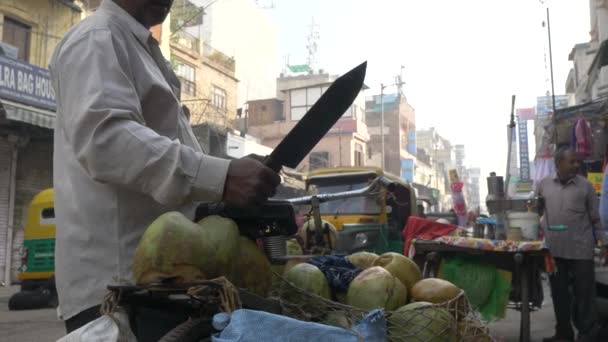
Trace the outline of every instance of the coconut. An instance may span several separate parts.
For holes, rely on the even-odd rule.
[[[394,339],[406,340],[413,339],[431,342],[448,342],[455,341],[453,318],[445,308],[436,307],[432,303],[426,302],[415,302],[401,307],[391,314],[389,318],[389,335]]]
[[[219,217],[210,217],[202,227],[191,221],[179,212],[169,212],[160,216],[150,224],[142,236],[136,249],[133,261],[133,274],[137,284],[144,284],[174,277],[176,282],[186,282],[198,279],[210,279],[218,276],[232,274],[234,267],[234,261],[238,252],[238,228],[232,220]]]
[[[411,296],[412,287],[423,278],[420,270],[416,263],[402,254],[391,252],[383,254],[376,259],[373,266],[380,266],[389,271],[392,275],[396,277],[404,284]]]
[[[285,277],[291,284],[298,288],[327,299],[331,299],[331,292],[326,278],[322,271],[321,271],[314,265],[306,263],[301,263],[294,266],[286,272]]]
[[[308,259],[309,258],[301,257],[290,257],[284,266],[283,271],[283,275],[285,276],[290,269],[299,264],[306,263],[306,262]]]
[[[347,329],[351,328],[350,327],[349,321],[347,317],[344,313],[336,311],[332,311],[328,313],[327,314],[323,322],[325,324],[331,326]]]
[[[339,303],[346,304],[347,302],[347,292],[335,292],[336,299]]]
[[[378,259],[379,256],[377,254],[368,252],[357,252],[347,257],[348,261],[357,267],[361,269],[366,269],[374,266],[374,262]]]
[[[303,255],[303,251],[302,248],[299,243],[296,239],[291,239],[287,241],[287,255],[292,255],[294,256]]]
[[[460,294],[461,290],[453,284],[445,280],[437,278],[428,278],[419,281],[412,287],[411,296],[415,301],[424,301],[439,304],[447,302],[455,298]]]
[[[203,272],[212,278],[223,276],[227,276],[236,272],[236,260],[238,253],[240,234],[237,224],[233,220],[215,215],[206,217],[198,222],[204,235],[205,242],[204,243],[206,248],[204,248],[206,258],[202,262],[201,268]]]
[[[236,286],[247,289],[256,294],[263,297],[267,296],[271,286],[272,278],[271,265],[267,257],[259,248],[255,242],[241,235],[239,243],[239,254],[237,258],[237,274],[228,278]]]
[[[407,299],[407,289],[402,283],[389,272],[381,267],[375,266],[362,271],[350,284],[347,294],[347,304],[368,311],[379,308],[383,308],[387,310],[394,310],[405,304]]]

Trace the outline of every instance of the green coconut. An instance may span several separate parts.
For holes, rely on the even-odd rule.
[[[420,270],[416,263],[404,255],[392,252],[388,252],[381,255],[376,259],[373,265],[382,267],[388,271],[394,276],[398,278],[406,287],[409,293],[411,293],[412,287],[423,278]]]
[[[287,241],[287,255],[294,256],[296,256],[303,255],[303,251],[302,248],[296,239],[291,239]]]
[[[445,308],[438,307],[429,302],[415,302],[401,307],[391,314],[389,320],[389,335],[394,339],[408,340],[413,339],[430,342],[451,342],[456,340],[455,334],[455,323],[453,318]]]
[[[346,304],[347,304],[347,292],[338,292],[338,291],[334,294],[336,295],[336,299],[339,303]]]
[[[347,257],[348,261],[357,267],[361,269],[366,269],[374,266],[374,262],[378,259],[379,256],[377,254],[368,252],[358,252],[353,254],[352,254]]]
[[[233,274],[235,262],[238,252],[238,229],[235,223],[231,220],[219,217],[209,217],[200,224],[196,224],[178,212],[169,212],[160,216],[150,224],[142,236],[136,249],[133,261],[133,275],[137,284],[146,284],[174,277],[176,282],[186,282],[198,279],[210,279],[220,276]]]
[[[370,311],[379,308],[383,308],[387,310],[394,310],[404,305],[407,300],[407,290],[400,280],[395,277],[389,272],[382,267],[374,266],[363,271],[351,282],[347,294],[347,304],[365,310]]]
[[[237,274],[228,279],[234,284],[239,287],[244,288],[262,297],[267,297],[272,284],[272,276],[271,265],[267,257],[259,248],[255,242],[241,235],[239,243],[239,254],[237,258]]]
[[[328,313],[327,314],[323,322],[324,324],[340,328],[348,329],[351,327],[349,323],[349,321],[345,313],[340,312],[336,311],[332,311]]]
[[[307,263],[301,263],[294,266],[286,272],[285,277],[291,284],[300,289],[327,299],[331,299],[331,292],[326,278],[322,271],[315,266]]]

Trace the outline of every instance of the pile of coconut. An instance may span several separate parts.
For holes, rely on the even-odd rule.
[[[133,272],[137,284],[143,285],[168,280],[178,283],[188,282],[200,279],[212,279],[223,276],[227,278],[236,286],[247,289],[263,297],[268,297],[273,281],[273,269],[266,256],[255,242],[241,236],[235,221],[218,216],[209,216],[196,223],[177,212],[170,212],[160,216],[150,225],[141,238],[134,257]],[[461,290],[450,282],[435,278],[422,279],[421,271],[414,261],[401,254],[395,253],[375,254],[364,251],[347,256],[348,261],[361,270],[345,292],[332,291],[324,274],[319,268],[306,262],[306,258],[295,257],[279,269],[285,280],[298,288],[321,297],[367,311],[381,308],[392,313],[394,317],[392,334],[411,334],[414,330],[421,341],[442,340],[433,338],[454,325],[454,318],[446,308],[436,305],[451,301],[460,295]],[[296,240],[289,240],[288,249],[290,255],[302,255],[302,250]]]
[[[196,223],[191,221],[180,212],[169,212],[158,217],[145,231],[137,247],[133,262],[133,275],[137,284],[142,285],[163,281],[170,281],[174,283],[184,283],[200,280],[225,277],[236,286],[247,289],[261,296],[267,296],[271,287],[272,275],[270,262],[254,241],[240,235],[238,227],[233,220],[219,216],[209,216]]]

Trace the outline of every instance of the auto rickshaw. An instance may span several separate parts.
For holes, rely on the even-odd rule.
[[[29,204],[24,232],[23,250],[20,269],[18,276],[20,283],[20,292],[13,295],[9,301],[9,309],[14,310],[39,308],[56,306],[57,300],[54,277],[54,267],[55,235],[56,231],[55,220],[53,189],[46,189],[37,194]]]
[[[369,167],[342,167],[338,168],[321,169],[310,172],[306,178],[307,189],[311,194],[319,196],[343,192],[362,190],[360,195],[337,200],[322,202],[319,207],[321,218],[334,226],[338,232],[336,252],[348,254],[359,251],[367,251],[376,253],[393,252],[403,253],[403,239],[401,233],[410,215],[417,215],[417,204],[415,191],[407,181],[393,175],[383,172],[381,168]],[[378,191],[376,186],[373,192],[364,191],[370,184],[378,179],[383,186]]]

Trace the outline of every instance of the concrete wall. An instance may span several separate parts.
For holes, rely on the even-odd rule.
[[[284,102],[278,99],[265,99],[263,100],[256,100],[248,102],[247,109],[248,111],[247,126],[257,126],[271,124],[285,119],[284,112]]]
[[[29,63],[43,68],[47,68],[54,49],[66,31],[81,19],[81,15],[79,11],[60,2],[55,0],[0,0],[0,39],[2,36],[4,18],[8,17],[31,26],[30,42],[29,49]]]
[[[221,51],[237,59],[236,77],[241,81],[238,86],[237,100],[237,107],[241,107],[249,100],[271,98],[275,96],[276,88],[276,77],[279,73],[278,41],[276,27],[263,11],[257,7],[254,0],[221,0],[214,3],[206,9],[206,14],[203,19],[202,39]]]

